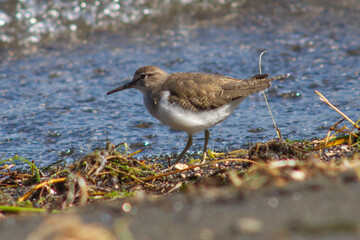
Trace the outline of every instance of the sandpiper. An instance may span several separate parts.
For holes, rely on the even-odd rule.
[[[192,136],[196,133],[204,131],[205,137],[201,164],[205,162],[208,142],[210,134],[207,129],[223,121],[233,113],[235,109],[247,96],[265,89],[271,86],[271,81],[287,78],[290,75],[285,75],[268,78],[268,74],[259,74],[244,80],[224,76],[216,74],[204,73],[174,73],[170,74],[163,70],[155,66],[142,66],[137,69],[131,81],[107,93],[107,95],[127,89],[134,88],[142,92],[145,106],[149,113],[163,123],[174,129],[185,131],[188,135],[187,144],[174,163],[179,162],[192,144]]]

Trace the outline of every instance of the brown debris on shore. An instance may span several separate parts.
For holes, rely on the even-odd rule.
[[[66,167],[55,166],[45,171],[38,170],[33,164],[29,163],[32,169],[32,173],[20,173],[11,170],[11,164],[16,158],[10,159],[9,164],[2,167],[0,174],[0,209],[3,213],[12,212],[48,212],[54,210],[62,210],[72,206],[83,206],[96,201],[109,201],[122,198],[149,196],[161,196],[180,191],[188,191],[197,186],[210,186],[233,185],[238,188],[249,189],[255,189],[273,184],[278,185],[285,185],[289,182],[306,180],[320,174],[326,177],[344,176],[352,181],[359,181],[360,175],[360,159],[359,146],[355,145],[350,146],[345,144],[322,148],[316,147],[322,142],[290,142],[279,139],[274,139],[264,143],[255,144],[249,151],[243,149],[223,154],[219,154],[209,151],[209,156],[213,158],[204,164],[196,164],[197,160],[191,160],[189,165],[183,163],[172,166],[163,166],[164,161],[151,161],[134,159],[133,154],[119,152],[113,144],[107,144],[106,148],[94,151],[71,165]]]

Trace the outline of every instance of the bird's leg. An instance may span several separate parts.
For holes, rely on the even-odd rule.
[[[207,153],[205,152],[207,152],[207,148],[208,142],[210,135],[210,133],[208,129],[207,128],[204,132],[205,134],[205,138],[203,151],[201,164],[205,163]]]
[[[174,164],[178,163],[185,154],[190,147],[191,147],[192,143],[192,135],[190,134],[188,134],[188,138],[187,143],[184,149],[177,158]]]

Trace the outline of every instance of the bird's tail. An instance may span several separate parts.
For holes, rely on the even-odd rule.
[[[267,81],[267,82],[271,82],[272,81],[284,79],[290,78],[293,77],[289,74],[281,75],[273,77],[268,77],[268,74],[259,74],[254,76],[251,78],[256,79],[263,79]]]

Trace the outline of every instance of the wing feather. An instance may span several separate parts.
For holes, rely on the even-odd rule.
[[[268,78],[268,74],[256,75],[251,78],[242,80],[243,79],[237,79],[215,74],[193,73],[176,73],[169,75],[169,80],[164,83],[162,90],[167,90],[170,92],[169,101],[172,103],[176,103],[186,109],[194,111],[201,111],[213,109],[220,107],[237,99],[246,97],[252,94],[265,89],[271,86],[271,81],[281,79],[287,77],[287,75],[276,77]]]

